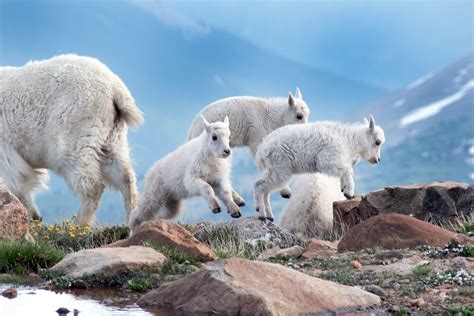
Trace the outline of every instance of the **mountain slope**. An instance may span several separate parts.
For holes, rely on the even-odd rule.
[[[376,120],[385,130],[387,142],[382,154],[382,163],[378,166],[368,166],[362,163],[358,168],[358,178],[359,188],[362,192],[368,190],[388,185],[449,180],[474,183],[474,54],[470,54],[437,72],[429,74],[417,80],[405,88],[378,101],[359,111],[358,116],[374,114]]]

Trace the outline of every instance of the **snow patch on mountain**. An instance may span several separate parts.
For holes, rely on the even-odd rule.
[[[411,124],[424,120],[437,114],[444,108],[463,98],[470,90],[474,88],[474,80],[470,80],[457,92],[445,98],[438,101],[425,106],[423,106],[411,112],[405,116],[400,120],[400,127],[404,127]]]
[[[416,80],[407,86],[407,89],[412,89],[421,85],[433,77],[433,73],[430,73]]]

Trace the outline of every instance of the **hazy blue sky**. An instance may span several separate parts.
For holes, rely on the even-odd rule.
[[[390,89],[397,88],[428,72],[440,68],[473,50],[473,1],[438,0],[412,1],[364,1],[360,0],[342,1],[164,1],[158,2],[137,0],[133,2],[149,9],[155,8],[174,10],[175,23],[184,23],[186,30],[192,34],[203,32],[213,27],[225,30],[291,59],[313,66],[341,74],[345,76]]]

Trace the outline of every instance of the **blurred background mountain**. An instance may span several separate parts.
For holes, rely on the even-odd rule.
[[[0,0],[0,65],[21,66],[31,59],[39,60],[63,53],[73,53],[96,57],[109,66],[128,86],[146,117],[146,122],[138,131],[128,133],[140,185],[145,173],[154,162],[184,142],[191,120],[202,107],[217,99],[235,95],[284,96],[298,85],[311,109],[311,121],[333,119],[356,122],[371,113],[384,128],[388,137],[380,165],[372,166],[362,161],[356,168],[356,191],[361,193],[389,185],[446,180],[474,182],[474,92],[473,1],[395,1],[385,2],[363,1],[141,1],[47,1]],[[46,221],[51,222],[72,216],[79,204],[78,199],[71,196],[62,179],[51,175],[50,191],[38,193],[37,201]],[[252,200],[252,184],[260,176],[247,150],[236,150],[234,156],[233,178],[236,189],[244,195],[248,203],[242,212],[246,215],[254,215]],[[123,222],[123,207],[119,194],[107,192],[97,214],[99,224],[113,224]],[[212,215],[201,200],[192,200],[180,217],[180,221],[227,220],[228,214]],[[286,201],[273,194],[274,207],[278,214]]]

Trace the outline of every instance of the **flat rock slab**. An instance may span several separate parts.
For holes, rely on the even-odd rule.
[[[338,252],[351,251],[358,251],[367,248],[398,249],[411,248],[420,245],[430,245],[436,247],[443,247],[451,241],[456,240],[461,243],[472,243],[471,239],[466,236],[454,233],[438,226],[419,220],[410,216],[393,213],[375,216],[349,229],[338,244]]]
[[[259,260],[267,260],[271,258],[280,258],[284,257],[289,258],[299,258],[302,254],[304,252],[304,248],[300,246],[297,245],[292,247],[282,249],[278,246],[267,250],[261,253],[258,257]]]
[[[83,250],[69,254],[60,262],[50,269],[66,276],[77,277],[81,277],[89,275],[95,275],[103,277],[109,277],[117,275],[123,272],[148,270],[152,271],[159,270],[168,258],[151,248],[140,246],[133,246],[124,248],[120,247],[114,248],[99,248]]]
[[[0,240],[15,240],[24,239],[34,241],[29,232],[29,217],[27,209],[23,205],[8,189],[0,177]]]
[[[413,273],[413,269],[421,265],[429,264],[431,261],[423,260],[417,256],[409,258],[404,258],[400,260],[390,264],[386,265],[368,265],[363,267],[363,271],[369,271],[387,276],[387,275],[404,276],[409,275]]]
[[[173,249],[177,249],[197,260],[204,262],[215,260],[217,257],[208,246],[198,240],[182,226],[166,220],[153,220],[139,227],[138,231],[134,235],[127,239],[118,241],[108,245],[105,247],[127,247],[133,245],[143,245],[145,241],[149,241],[161,246]]]
[[[316,257],[329,257],[336,254],[337,250],[337,243],[329,241],[314,239],[316,238],[311,238],[308,242],[306,249],[302,255],[305,259],[312,259]]]
[[[308,313],[332,313],[372,307],[380,304],[380,297],[354,287],[350,287],[312,277],[281,265],[233,258],[234,259],[220,260],[208,263],[197,272],[176,281],[165,284],[145,294],[137,303],[142,307],[163,307],[181,310],[186,312],[209,313],[232,315],[290,315]]]

